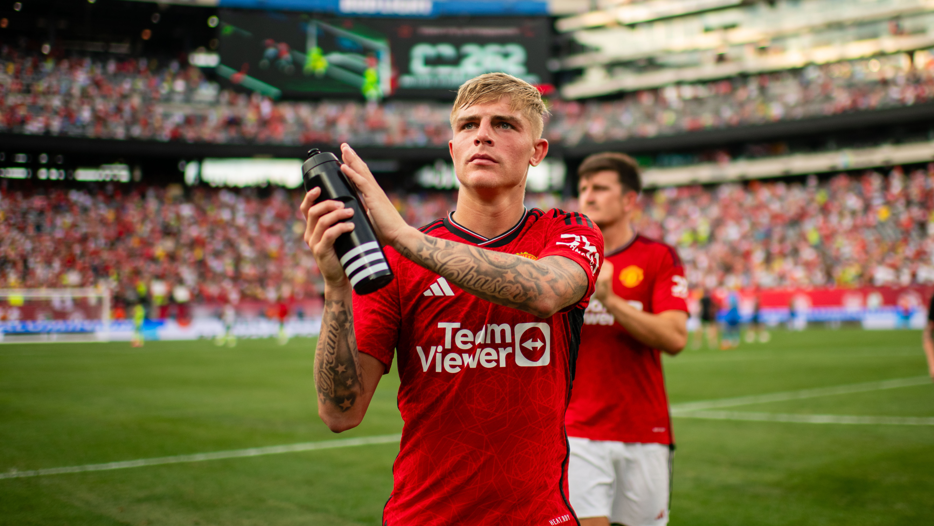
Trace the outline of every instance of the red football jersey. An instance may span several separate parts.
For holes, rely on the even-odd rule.
[[[580,264],[589,277],[589,289],[579,302],[544,320],[513,308],[496,305],[463,291],[439,275],[422,268],[389,249],[385,251],[396,279],[380,291],[364,296],[354,296],[355,333],[359,350],[377,358],[389,369],[395,349],[401,383],[397,401],[404,423],[400,452],[394,464],[394,490],[384,509],[383,524],[388,526],[471,525],[478,524],[551,526],[578,523],[566,497],[568,448],[564,426],[582,320],[602,260],[603,242],[601,233],[582,214],[531,209],[508,232],[489,240],[455,223],[450,215],[421,229],[430,236],[474,245],[493,251],[519,255],[534,260],[550,256],[564,256]]]
[[[673,440],[667,397],[665,391],[660,352],[645,345],[634,338],[621,326],[598,300],[593,297],[585,313],[572,400],[566,415],[567,432],[570,436],[599,440],[626,442],[671,444]],[[672,247],[637,234],[628,245],[604,257],[614,266],[613,292],[638,309],[651,313],[675,310],[687,311],[686,300],[688,288],[680,258]]]

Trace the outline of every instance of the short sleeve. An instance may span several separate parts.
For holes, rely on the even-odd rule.
[[[670,310],[678,310],[687,312],[688,283],[684,274],[684,268],[674,248],[666,246],[667,252],[660,260],[652,294],[652,309],[654,314]]]
[[[398,341],[401,315],[398,292],[399,288],[398,264],[399,258],[395,258],[397,263],[392,265],[392,258],[387,248],[387,257],[396,275],[392,282],[378,291],[365,295],[353,294],[354,330],[358,351],[372,356],[384,364],[384,374],[389,372]]]
[[[596,226],[583,214],[563,211],[556,209],[547,213],[546,217],[553,221],[544,244],[544,250],[538,255],[539,259],[551,256],[561,256],[572,260],[579,264],[586,272],[588,280],[588,289],[579,302],[564,309],[566,311],[575,308],[584,308],[588,305],[590,297],[594,293],[596,278],[603,263],[604,249],[604,242],[602,234]]]

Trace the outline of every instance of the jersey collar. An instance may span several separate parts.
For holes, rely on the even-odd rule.
[[[623,245],[619,248],[609,253],[605,254],[604,258],[617,255],[623,252],[631,246],[633,245],[636,240],[639,236],[639,234],[634,232],[630,240]]]
[[[457,223],[453,218],[453,210],[444,220],[444,226],[453,234],[469,242],[479,246],[490,247],[496,247],[505,245],[512,241],[522,229],[522,227],[530,215],[528,209],[524,206],[522,215],[516,224],[505,232],[493,238],[487,238]]]

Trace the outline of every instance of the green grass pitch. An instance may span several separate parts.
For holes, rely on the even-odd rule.
[[[86,472],[11,477],[9,473],[400,433],[402,425],[394,398],[399,381],[394,370],[383,379],[363,425],[339,436],[329,432],[316,416],[312,369],[313,339],[278,345],[272,340],[241,340],[235,348],[217,347],[210,342],[149,342],[141,350],[124,343],[0,345],[0,525],[377,525],[392,486],[391,467],[399,446],[394,442],[327,449]],[[919,332],[845,330],[775,331],[769,344],[744,344],[734,351],[690,350],[665,362],[667,383],[673,410],[677,446],[671,525],[913,525],[934,523],[934,386],[927,378]],[[709,402],[701,411],[685,412],[686,403]],[[846,393],[812,390],[856,385]],[[779,393],[768,399],[735,398]]]

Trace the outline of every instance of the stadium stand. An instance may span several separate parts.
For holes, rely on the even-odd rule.
[[[802,182],[751,182],[745,185],[733,183],[709,187],[685,187],[661,189],[645,197],[645,210],[640,231],[677,246],[686,264],[689,282],[710,288],[757,288],[925,284],[934,282],[934,267],[931,263],[934,246],[930,233],[934,232],[934,165],[906,172],[898,166],[885,175],[877,171],[848,174],[842,173],[822,182],[813,176]]]
[[[156,307],[150,315],[163,316],[177,286],[189,291],[192,304],[220,305],[234,298],[269,303],[283,296],[318,299],[319,279],[313,260],[300,242],[301,225],[295,211],[301,191],[283,188],[214,188],[206,178],[189,180],[184,167],[212,158],[300,156],[306,144],[332,147],[349,140],[376,164],[408,222],[422,225],[451,209],[453,194],[423,189],[412,175],[447,156],[449,101],[396,98],[374,103],[340,96],[276,100],[238,85],[236,75],[217,75],[209,61],[190,60],[191,54],[217,52],[217,10],[180,6],[152,8],[137,2],[121,2],[104,10],[61,3],[60,7],[98,13],[67,29],[69,40],[52,40],[36,17],[34,27],[19,21],[20,36],[0,43],[0,136],[11,146],[0,149],[0,177],[0,288],[85,287],[111,283],[117,312],[143,295]],[[697,60],[737,60],[730,53],[699,54],[667,65],[638,58],[588,55],[585,47],[558,44],[556,86],[543,86],[552,113],[544,133],[552,145],[551,157],[572,175],[576,164],[589,153],[611,148],[634,154],[648,171],[640,231],[679,247],[690,283],[705,287],[777,290],[792,287],[926,286],[934,282],[931,212],[934,207],[934,168],[914,153],[904,159],[889,155],[888,146],[927,146],[933,137],[927,117],[934,111],[934,48],[922,43],[909,50],[896,47],[793,66],[664,83],[643,89],[609,91],[600,98],[570,100],[561,89],[589,75],[573,61],[594,56],[612,74],[616,63],[647,74],[659,67],[677,73]],[[818,152],[843,158],[865,147],[874,148],[873,159],[859,164],[846,159],[814,168],[789,169],[796,156]],[[573,174],[557,194],[529,194],[529,205],[575,209]],[[121,166],[120,182],[80,183],[74,173],[87,165]],[[746,161],[768,158],[767,167],[775,173],[754,173]],[[912,25],[890,31],[886,24],[878,38],[899,37]],[[768,52],[782,52],[787,43],[776,36]],[[756,60],[768,58],[760,41],[754,44]],[[124,29],[103,14],[133,21]],[[585,32],[564,34],[586,45]],[[106,47],[91,50],[102,30]],[[780,180],[740,181],[735,179],[780,176]]]
[[[154,280],[187,286],[198,301],[224,301],[234,289],[245,298],[274,301],[286,289],[296,297],[316,296],[318,275],[312,256],[300,243],[303,226],[296,213],[301,191],[240,189],[198,187],[185,190],[179,185],[123,187],[109,183],[94,189],[49,190],[39,187],[4,188],[0,208],[3,220],[0,230],[0,288],[84,287],[110,280],[123,300],[150,289]],[[665,188],[645,193],[639,231],[677,246],[686,264],[689,282],[710,288],[755,288],[934,284],[934,212],[934,164],[905,172],[900,166],[888,172],[842,173],[820,182],[817,177],[795,180]],[[425,224],[453,208],[453,193],[393,193],[398,208],[410,224]],[[561,200],[550,194],[529,194],[529,206],[576,208],[573,199]]]
[[[78,56],[56,59],[39,54],[23,53],[4,45],[0,52],[0,133],[98,138],[238,144],[336,144],[349,140],[360,146],[444,146],[449,138],[448,103],[392,101],[380,104],[351,101],[275,101],[262,95],[239,93],[208,78],[201,69],[172,60]],[[673,85],[630,93],[611,101],[550,101],[552,116],[544,133],[547,139],[565,146],[608,143],[711,129],[735,127],[908,106],[934,101],[934,58],[929,51],[918,51],[913,61],[903,54],[809,66],[801,69],[693,84]]]

